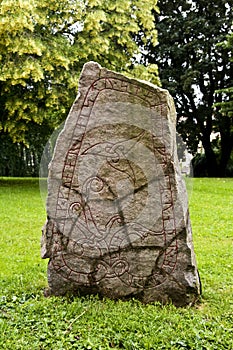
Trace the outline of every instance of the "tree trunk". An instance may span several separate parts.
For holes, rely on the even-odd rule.
[[[219,168],[217,162],[216,156],[212,148],[212,146],[210,140],[208,136],[203,136],[202,138],[202,142],[205,152],[207,168],[207,171],[208,177],[217,177],[220,175],[219,172]]]
[[[233,149],[233,135],[230,135],[230,132],[225,132],[228,130],[223,130],[225,131],[221,133],[221,146],[220,165],[219,170],[221,178],[227,176],[226,172],[228,163]]]

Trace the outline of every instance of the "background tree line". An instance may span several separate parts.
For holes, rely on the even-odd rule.
[[[229,176],[233,174],[232,160],[233,138],[232,63],[232,38],[231,26],[233,20],[230,1],[219,0],[213,1],[201,0],[197,1],[185,0],[174,1],[136,0],[87,0],[6,0],[0,0],[0,104],[1,108],[0,125],[0,176],[38,176],[39,163],[45,145],[51,134],[66,117],[77,92],[79,74],[84,63],[91,60],[95,60],[105,67],[161,85],[169,90],[174,97],[178,114],[177,128],[194,156],[194,168],[196,175],[213,176]],[[200,141],[204,150],[203,156],[197,153]],[[159,68],[159,81],[157,65]]]
[[[233,20],[232,1],[218,0],[199,0],[195,1],[187,0],[161,0],[159,4],[160,14],[155,14],[159,44],[155,50],[149,45],[147,49],[147,55],[143,62],[150,63],[156,62],[159,66],[159,73],[163,87],[167,88],[174,97],[178,116],[177,129],[193,155],[194,175],[203,176],[233,176],[233,161],[232,157],[233,143],[233,98],[232,89],[233,85],[232,54],[233,50],[232,41],[232,26]],[[197,153],[199,145],[205,150],[203,154]]]

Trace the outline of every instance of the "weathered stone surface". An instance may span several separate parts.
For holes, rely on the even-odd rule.
[[[42,258],[49,258],[48,272],[49,292],[55,295],[61,295],[68,292],[97,293],[113,298],[127,298],[133,296],[147,302],[158,300],[164,303],[171,301],[176,305],[184,305],[193,302],[200,292],[199,281],[193,248],[186,190],[180,173],[176,149],[176,115],[173,100],[167,91],[147,83],[131,79],[100,67],[97,63],[89,62],[84,67],[80,78],[79,93],[57,142],[49,173],[47,208],[48,219],[43,230],[42,243]]]

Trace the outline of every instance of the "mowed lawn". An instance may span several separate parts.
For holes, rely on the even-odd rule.
[[[49,349],[133,349],[190,349],[205,350],[233,349],[233,200],[233,179],[193,179],[192,193],[190,195],[190,209],[195,249],[202,283],[203,295],[197,306],[178,309],[171,305],[162,306],[157,303],[144,305],[136,300],[126,302],[120,301],[102,300],[97,297],[43,297],[43,290],[47,284],[46,267],[48,262],[40,259],[40,245],[41,229],[46,217],[45,206],[40,194],[38,179],[12,179],[0,178],[0,321],[0,349]]]

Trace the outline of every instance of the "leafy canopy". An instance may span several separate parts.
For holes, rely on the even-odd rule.
[[[228,88],[216,91],[219,93],[222,93],[223,98],[222,102],[219,102],[215,104],[216,107],[220,107],[220,112],[224,115],[228,115],[231,119],[233,116],[233,79],[232,77],[231,86]],[[233,62],[233,31],[232,33],[227,35],[226,40],[220,44],[222,46],[227,49],[231,52],[231,62]],[[232,128],[233,130],[233,126],[232,124]]]
[[[138,57],[142,54],[143,46],[149,41],[155,46],[157,42],[157,34],[154,22],[153,11],[158,11],[155,0],[100,0],[59,0],[0,0],[0,102],[1,106],[0,129],[8,132],[14,141],[25,141],[25,135],[34,124],[46,124],[53,128],[63,120],[76,94],[79,74],[84,62],[94,60],[109,68],[146,79],[153,79],[154,83],[159,83],[157,76],[157,67],[154,63],[149,68],[137,64]],[[134,35],[139,35],[142,40],[140,46],[132,39]]]

